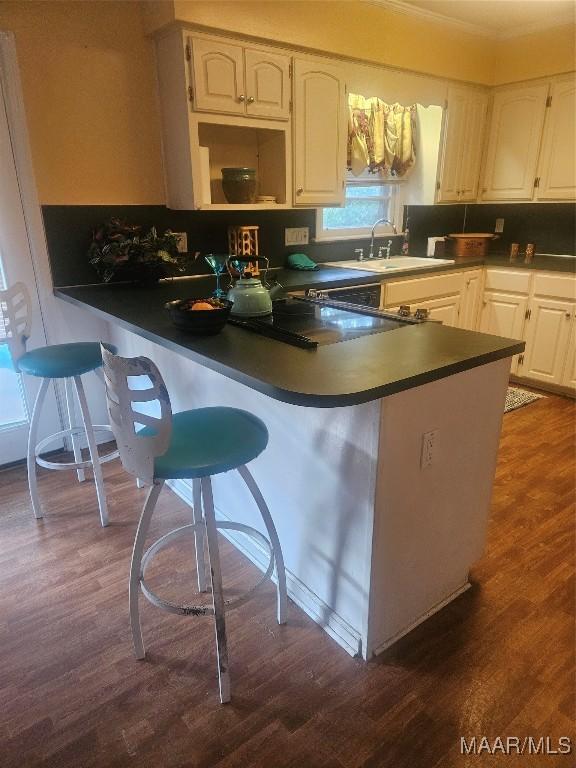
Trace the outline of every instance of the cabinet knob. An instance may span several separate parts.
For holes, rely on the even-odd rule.
[[[566,316],[567,319],[571,319],[571,312],[567,311],[565,316]]]
[[[245,100],[245,96],[244,94],[240,94],[238,97],[238,101],[240,102],[244,102]]]
[[[303,193],[303,187],[298,187],[295,194],[300,195]]]
[[[255,100],[254,97],[250,96],[251,97],[248,97],[246,101],[247,101],[248,104],[252,104]]]

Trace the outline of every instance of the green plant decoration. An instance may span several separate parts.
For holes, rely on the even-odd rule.
[[[94,267],[103,281],[108,282],[115,276],[140,282],[154,282],[160,278],[182,273],[189,264],[189,256],[178,251],[180,235],[168,230],[159,236],[153,226],[149,232],[142,236],[140,226],[128,224],[115,217],[94,229],[88,254],[90,262]]]

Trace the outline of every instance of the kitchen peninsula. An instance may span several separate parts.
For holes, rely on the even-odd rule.
[[[218,337],[191,337],[174,327],[163,307],[166,301],[191,293],[207,295],[207,280],[169,282],[151,290],[120,286],[86,286],[56,289],[56,296],[108,321],[109,337],[124,356],[147,355],[162,369],[175,410],[220,404],[246,408],[263,418],[270,431],[269,449],[254,463],[254,472],[269,504],[283,546],[290,596],[350,653],[367,658],[376,655],[469,587],[468,572],[483,550],[505,396],[512,355],[522,352],[524,343],[427,322],[304,350],[227,325]],[[215,479],[217,513],[257,527],[250,501],[231,473]],[[265,554],[239,538],[234,543],[261,567]],[[192,490],[181,481],[173,489],[188,501]]]

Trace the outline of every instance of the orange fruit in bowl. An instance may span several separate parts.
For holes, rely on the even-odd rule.
[[[191,309],[194,311],[201,310],[213,310],[214,308],[211,304],[205,301],[199,301],[195,303],[194,304]]]

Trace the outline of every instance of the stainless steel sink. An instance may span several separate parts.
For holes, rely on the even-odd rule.
[[[428,268],[439,265],[446,264],[453,264],[455,260],[404,256],[378,259],[368,259],[361,261],[354,260],[333,262],[327,262],[326,265],[372,272],[378,273],[396,270],[415,270]]]

